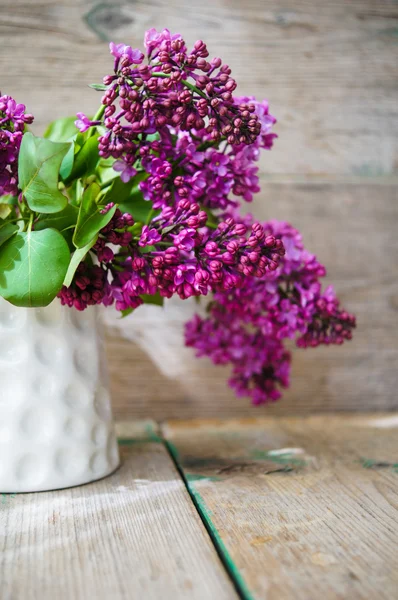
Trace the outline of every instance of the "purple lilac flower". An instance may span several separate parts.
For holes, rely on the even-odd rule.
[[[80,112],[77,115],[78,119],[74,122],[76,127],[78,128],[81,133],[83,133],[89,129],[93,124],[93,123],[84,113]]]
[[[144,44],[148,54],[150,57],[154,50],[158,52],[163,49],[167,49],[170,45],[171,41],[176,40],[180,40],[182,39],[180,34],[171,34],[168,29],[164,29],[159,33],[155,28],[151,28],[145,32],[144,40]]]
[[[285,350],[281,342],[256,332],[252,333],[236,321],[231,323],[226,314],[217,314],[217,319],[203,319],[197,316],[187,323],[185,331],[185,345],[195,347],[197,357],[207,356],[216,364],[223,365],[232,364],[232,376],[229,380],[229,384],[235,391],[238,396],[250,396],[255,405],[277,400],[281,395],[279,388],[289,386],[290,353]]]
[[[133,177],[137,174],[137,170],[125,160],[118,160],[113,164],[113,168],[115,171],[120,173],[120,177],[123,182],[126,183]]]
[[[230,68],[217,58],[209,62],[205,59],[210,55],[203,41],[197,41],[189,53],[181,36],[172,34],[166,29],[161,32],[151,29],[145,36],[148,64],[142,64],[143,57],[142,53],[122,44],[110,43],[110,52],[115,57],[114,74],[105,77],[104,82],[108,87],[102,99],[105,110],[104,125],[108,132],[99,138],[100,155],[106,158],[111,156],[117,159],[138,152],[140,143],[138,136],[160,132],[167,127],[184,131],[205,130],[210,139],[214,142],[224,138],[231,144],[252,144],[261,132],[261,126],[253,102],[235,102],[232,93],[236,87]]]
[[[249,202],[260,189],[256,161],[258,161],[261,139],[249,145],[241,144],[235,147],[226,144],[223,153],[216,147],[205,147],[208,143],[205,133],[201,132],[201,141],[199,142],[187,132],[180,132],[173,145],[171,132],[164,130],[162,134],[162,145],[158,142],[148,143],[141,147],[139,152],[145,154],[141,164],[150,177],[139,184],[145,199],[151,201],[156,209],[181,198],[190,198],[194,201],[212,209],[226,210],[237,206],[237,197]],[[157,153],[156,157],[151,156],[152,151]],[[178,165],[173,170],[173,164]]]
[[[298,347],[314,347],[320,344],[340,344],[352,338],[352,330],[355,326],[355,317],[341,309],[331,286],[322,292],[319,279],[326,274],[325,268],[304,248],[300,233],[287,223],[272,221],[262,225],[265,235],[272,235],[283,243],[286,252],[274,270],[269,270],[260,278],[247,278],[244,285],[216,291],[206,319],[195,317],[186,327],[186,344],[195,348],[198,356],[207,355],[217,364],[233,364],[233,375],[230,384],[239,395],[250,395],[255,404],[278,398],[277,384],[285,387],[288,383],[288,372],[290,356],[284,349],[282,343],[285,338],[296,338]]]
[[[153,228],[150,229],[148,226],[144,225],[142,231],[138,245],[142,247],[158,243],[161,239],[161,236],[157,229]]]
[[[102,99],[104,116],[101,122],[91,121],[80,112],[78,125],[83,130],[100,123],[105,130],[99,138],[99,153],[102,158],[115,158],[114,168],[125,183],[137,174],[135,166],[146,173],[139,186],[144,198],[156,212],[148,224],[133,224],[132,218],[117,211],[113,219],[101,232],[93,250],[99,262],[95,267],[81,266],[72,286],[60,293],[62,302],[82,309],[93,303],[115,304],[118,310],[135,309],[143,303],[143,295],[158,293],[167,299],[176,294],[182,299],[213,293],[207,318],[195,317],[186,327],[186,343],[218,364],[232,364],[230,384],[237,394],[250,396],[255,405],[276,400],[288,384],[291,356],[284,346],[284,339],[295,339],[298,347],[311,347],[350,340],[356,319],[341,308],[331,288],[322,291],[320,280],[326,273],[325,268],[304,247],[299,232],[288,224],[272,221],[262,224],[239,214],[240,199],[249,202],[260,189],[257,164],[261,150],[271,148],[276,137],[272,130],[276,120],[269,112],[268,102],[257,102],[253,97],[234,97],[236,85],[229,68],[218,58],[210,59],[206,45],[199,40],[190,52],[179,34],[151,29],[145,35],[147,65],[141,52],[123,44],[109,44],[114,60],[114,73],[103,78],[107,89]],[[100,284],[103,294],[95,293]]]
[[[138,49],[132,49],[132,47],[122,43],[118,44],[111,42],[109,46],[111,54],[117,59],[124,58],[132,64],[141,64],[144,58],[144,54]]]
[[[101,230],[99,238],[94,247],[102,270],[108,280],[106,299],[112,298],[124,309],[136,306],[137,296],[159,292],[161,296],[169,297],[177,293],[183,300],[192,296],[205,295],[211,291],[222,290],[227,291],[242,285],[247,274],[261,278],[269,270],[275,270],[284,252],[283,243],[267,233],[259,223],[253,223],[250,229],[231,218],[221,221],[215,230],[206,228],[207,215],[198,205],[181,199],[175,207],[166,207],[159,216],[154,218],[150,226],[143,226],[140,237],[133,239],[129,229],[133,222],[129,215],[122,215],[118,209],[109,224]],[[113,250],[107,244],[118,245],[122,247],[116,256],[112,257]],[[79,290],[74,285],[73,303],[77,297],[81,306]],[[69,299],[69,290],[63,289],[61,298]]]
[[[76,309],[82,311],[88,306],[102,303],[107,305],[113,302],[113,299],[108,301],[110,288],[107,278],[107,272],[98,265],[89,266],[82,262],[78,268],[75,276],[73,285],[69,288],[63,287],[61,291],[58,295],[62,304]]]
[[[25,105],[16,103],[12,97],[0,94],[0,196],[7,194],[14,196],[18,196],[18,157],[25,126],[33,122],[33,115],[26,113]]]

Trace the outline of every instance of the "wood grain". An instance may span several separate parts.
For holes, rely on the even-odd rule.
[[[228,368],[212,366],[207,359],[195,359],[192,350],[183,348],[183,322],[197,309],[181,302],[181,309],[187,313],[178,321],[175,314],[169,317],[168,330],[162,330],[162,320],[167,321],[167,315],[155,308],[143,322],[140,310],[120,323],[120,329],[109,338],[108,345],[115,410],[118,417],[144,417],[152,413],[157,419],[249,415],[258,416],[266,411],[275,414],[339,410],[397,410],[398,364],[398,240],[396,233],[398,218],[397,194],[395,185],[343,184],[298,184],[294,186],[273,183],[267,185],[255,207],[256,214],[263,219],[274,218],[289,220],[301,230],[307,247],[328,267],[328,283],[333,282],[345,307],[358,315],[358,326],[353,341],[341,347],[327,347],[310,350],[293,349],[293,365],[290,388],[276,405],[263,408],[251,407],[247,399],[237,399],[227,385]],[[140,347],[124,339],[123,335],[136,339]],[[164,339],[165,351],[160,355],[160,338]],[[145,336],[153,335],[145,344]]]
[[[67,490],[46,493],[9,496],[0,505],[0,596],[3,600],[71,600],[94,598],[98,600],[143,598],[150,600],[166,599],[211,598],[230,600],[237,597],[185,488],[163,444],[156,441],[156,431],[148,422],[142,427],[122,425],[122,434],[136,436],[121,441],[123,465],[115,474],[99,482]]]
[[[396,415],[350,416],[327,416],[323,417],[233,420],[228,422],[208,421],[169,422],[163,428],[163,432],[177,461],[182,469],[192,495],[217,544],[227,556],[231,571],[239,574],[243,598],[275,600],[283,599],[306,600],[349,598],[353,600],[375,598],[395,600],[398,587],[398,556],[396,550],[398,530],[398,419]]]

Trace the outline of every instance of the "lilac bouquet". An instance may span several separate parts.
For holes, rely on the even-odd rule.
[[[281,387],[288,386],[290,357],[283,340],[295,338],[300,348],[350,340],[356,319],[340,307],[331,287],[322,291],[320,281],[326,270],[304,247],[299,232],[285,222],[260,223],[239,211],[242,201],[249,202],[260,188],[256,163],[261,149],[270,150],[276,135],[271,131],[276,119],[270,115],[267,102],[234,95],[237,85],[228,66],[218,58],[210,59],[206,45],[198,40],[190,52],[179,34],[151,29],[145,33],[146,54],[123,44],[109,44],[114,61],[113,72],[91,87],[103,93],[99,110],[92,118],[82,113],[51,123],[42,139],[27,131],[34,118],[9,96],[0,96],[0,295],[17,306],[45,306],[58,297],[61,303],[80,310],[95,304],[113,305],[125,316],[144,303],[160,304],[177,293],[181,299],[211,295],[206,318],[195,316],[186,326],[186,344],[219,364],[233,365],[231,384],[237,394],[250,396],[255,404],[278,399]]]

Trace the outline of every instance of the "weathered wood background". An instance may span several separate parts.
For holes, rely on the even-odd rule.
[[[36,131],[41,134],[48,120],[78,111],[94,112],[99,98],[84,84],[97,81],[112,68],[106,44],[110,39],[140,45],[144,30],[152,26],[181,32],[189,44],[200,37],[206,40],[213,55],[222,56],[232,67],[241,92],[267,98],[278,121],[278,140],[273,151],[264,156],[261,163],[263,189],[252,209],[259,217],[288,219],[302,230],[307,246],[323,260],[346,306],[358,314],[359,328],[354,341],[347,347],[295,352],[291,389],[280,404],[267,410],[272,413],[307,412],[317,410],[383,410],[397,408],[398,364],[398,245],[396,234],[398,219],[397,193],[398,73],[398,6],[394,0],[300,0],[245,0],[163,0],[90,2],[82,0],[1,0],[0,23],[0,89],[22,100],[36,116]],[[147,313],[145,322],[138,313],[109,331],[108,344],[116,416],[165,418],[262,414],[243,400],[237,400],[225,385],[226,371],[195,359],[189,350],[180,351],[182,317],[168,316],[167,329],[161,329],[162,314]],[[162,353],[155,334],[147,335],[149,326],[160,330]]]

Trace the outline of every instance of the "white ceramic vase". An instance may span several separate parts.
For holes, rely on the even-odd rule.
[[[0,297],[0,493],[29,492],[58,489],[82,484],[99,479],[113,472],[119,466],[119,453],[113,423],[108,383],[106,358],[98,324],[98,313],[94,307],[82,312],[61,305],[57,298],[50,306],[43,308],[16,308]]]

